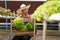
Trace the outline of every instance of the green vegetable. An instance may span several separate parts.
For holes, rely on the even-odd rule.
[[[33,30],[34,28],[34,23],[32,22],[28,22],[26,25],[26,30]]]
[[[27,28],[25,26],[22,18],[17,17],[17,18],[13,20],[13,24],[15,25],[17,30],[25,30]]]
[[[25,26],[23,19],[24,18],[21,18],[17,17],[17,18],[13,20],[13,24],[16,26],[16,30],[33,30],[34,28],[34,23],[32,22],[28,22]]]
[[[57,13],[59,13],[60,11],[60,1],[48,1],[38,7],[31,16],[34,18],[36,18],[37,21],[39,21],[43,22],[44,20],[44,14],[47,14],[48,19],[52,14]]]

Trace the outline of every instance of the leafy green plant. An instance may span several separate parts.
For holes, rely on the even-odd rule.
[[[33,30],[34,28],[34,23],[30,21],[31,22],[28,22],[25,26],[23,19],[24,18],[21,18],[17,17],[17,18],[13,20],[13,24],[16,26],[16,30]]]
[[[10,16],[11,12],[12,13],[10,9],[6,9],[2,7],[0,7],[0,15],[6,15]]]
[[[17,30],[25,30],[26,27],[25,26],[22,18],[17,17],[17,18],[13,20],[13,24],[15,25]]]
[[[48,1],[38,7],[31,16],[35,18],[36,18],[37,21],[39,21],[43,22],[44,20],[44,15],[47,14],[48,19],[52,14],[57,13],[59,13],[60,11],[60,1]]]
[[[26,30],[33,30],[34,28],[34,23],[32,22],[28,22],[26,25]]]

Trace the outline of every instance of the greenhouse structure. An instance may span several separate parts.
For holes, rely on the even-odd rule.
[[[60,40],[60,1],[58,0],[0,0],[0,40]]]

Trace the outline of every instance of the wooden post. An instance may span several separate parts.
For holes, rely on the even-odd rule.
[[[45,20],[44,19],[43,26],[43,40],[46,40],[46,34],[47,24]]]
[[[34,20],[34,40],[35,40],[36,32],[36,20],[34,18],[33,22]]]
[[[11,40],[12,40],[13,36],[12,27],[12,12],[11,15],[11,19],[10,17],[11,24],[10,28],[11,32]]]
[[[46,12],[44,12],[44,16],[43,27],[43,40],[46,40],[46,36],[47,24],[47,18],[48,20],[47,16],[48,17]]]

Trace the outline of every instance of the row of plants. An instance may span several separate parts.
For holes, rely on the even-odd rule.
[[[3,16],[7,16],[5,15],[9,16],[13,15],[11,16],[17,16],[17,15],[14,10],[13,13],[11,9],[6,9],[2,7],[0,7],[0,15]]]
[[[44,20],[44,16],[46,13],[48,19],[52,14],[59,13],[60,13],[60,1],[48,1],[43,4],[37,7],[33,14],[31,16],[37,20],[38,21],[43,22]]]
[[[6,9],[2,7],[0,7],[0,15],[10,15],[12,13],[10,9]]]

